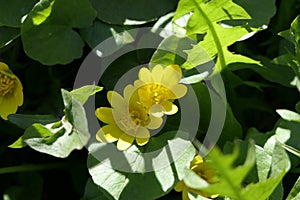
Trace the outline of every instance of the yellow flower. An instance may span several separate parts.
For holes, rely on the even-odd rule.
[[[0,114],[1,118],[7,120],[8,115],[16,113],[19,105],[20,107],[23,103],[23,90],[22,85],[20,81],[12,72],[6,64],[2,62],[0,62]]]
[[[160,65],[156,65],[151,71],[149,69],[145,68],[140,69],[139,74],[139,79],[134,82],[135,87],[138,88],[139,101],[143,104],[150,114],[157,117],[161,117],[165,114],[170,115],[175,114],[178,110],[177,106],[172,102],[176,99],[179,99],[185,95],[187,91],[187,87],[183,84],[179,84],[182,74],[180,67],[177,65],[170,65],[164,68],[164,67]]]
[[[96,109],[95,113],[99,120],[109,125],[104,126],[96,133],[96,139],[101,142],[109,142],[109,143],[117,141],[117,148],[120,150],[125,150],[129,148],[135,140],[138,145],[142,146],[148,143],[150,136],[149,129],[156,129],[160,127],[162,123],[162,118],[157,118],[148,115],[143,106],[138,102],[138,98],[135,91],[136,90],[133,85],[127,85],[124,90],[124,98],[118,93],[113,91],[109,91],[107,95],[108,100],[112,107],[112,108],[103,107]]]
[[[207,165],[199,155],[197,155],[197,157],[196,155],[191,163],[190,168],[190,169],[195,172],[198,176],[205,180],[207,183],[212,184],[216,183],[218,181],[216,172]],[[210,198],[214,198],[218,197],[218,194],[215,194],[211,195],[204,192],[203,191],[190,188],[185,184],[183,180],[182,180],[176,184],[174,188],[176,192],[182,192],[182,199],[185,200],[189,200],[188,193],[188,192],[192,192],[205,197]]]

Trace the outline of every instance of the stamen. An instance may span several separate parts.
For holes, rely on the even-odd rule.
[[[15,85],[15,79],[12,78],[4,74],[0,73],[0,96],[6,96],[4,95],[9,94],[13,92],[13,89]]]

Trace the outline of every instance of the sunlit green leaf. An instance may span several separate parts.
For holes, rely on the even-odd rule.
[[[296,200],[300,198],[300,176],[294,185],[288,196],[286,200]]]
[[[189,20],[186,28],[187,30],[187,34],[200,33],[204,33],[210,28],[206,21],[208,20],[212,23],[217,22],[228,19],[246,19],[250,17],[246,11],[241,7],[234,3],[230,0],[213,0],[208,3],[203,0],[195,0],[191,1],[187,0],[181,0],[178,5],[177,10],[173,19],[175,20],[182,16],[191,12],[193,13]]]
[[[185,170],[189,165],[195,154],[195,148],[188,142],[179,138],[172,142],[172,136],[170,139],[170,134],[174,136],[176,132],[169,132],[154,138],[145,146],[146,152],[151,152],[161,147],[165,146],[164,142],[169,141],[171,145],[170,152],[168,156],[172,157],[176,156],[172,154],[176,145],[178,149],[183,144],[188,145],[186,150],[184,149],[181,156],[172,164],[168,164],[163,168],[148,172],[140,173],[121,172],[112,168],[115,164],[120,165],[121,164],[125,166],[129,165],[133,170],[138,169],[146,171],[150,164],[154,168],[164,162],[169,162],[166,160],[158,160],[154,157],[150,163],[147,162],[143,164],[142,159],[137,159],[133,162],[131,162],[126,158],[124,154],[119,156],[118,161],[120,163],[115,163],[115,157],[102,159],[109,159],[112,166],[108,166],[100,160],[98,160],[92,155],[96,153],[96,151],[89,155],[88,162],[88,168],[94,182],[116,199],[156,199],[172,189],[172,188],[178,180],[178,178],[182,178],[185,172]],[[97,147],[97,144],[93,144],[93,149],[99,148],[99,153],[103,154],[108,150],[112,152],[113,149],[109,150],[110,147]],[[132,146],[128,151],[138,152],[135,146]],[[109,156],[113,156],[110,152]],[[158,157],[161,154],[157,154]],[[151,185],[151,187],[147,186]]]
[[[94,85],[89,85],[73,90],[70,92],[73,97],[82,104],[85,104],[89,97],[102,90],[104,88]]]
[[[289,110],[283,109],[277,109],[276,112],[284,119],[288,121],[291,121],[300,122],[300,116],[299,114]]]

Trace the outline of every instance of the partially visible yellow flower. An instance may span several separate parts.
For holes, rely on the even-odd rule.
[[[16,113],[19,105],[20,107],[23,103],[23,90],[22,85],[20,81],[12,72],[6,64],[2,62],[0,62],[0,114],[1,118],[7,120],[8,115]]]
[[[191,163],[190,168],[190,169],[195,172],[198,176],[205,180],[207,183],[212,184],[217,183],[218,181],[216,172],[207,165],[199,155],[197,155],[197,157],[196,155]],[[182,180],[176,184],[174,188],[176,192],[182,192],[182,199],[185,200],[189,200],[188,193],[188,192],[192,192],[205,197],[210,198],[214,198],[218,197],[218,194],[215,194],[211,195],[204,192],[203,191],[190,188],[185,184],[183,180]]]
[[[133,85],[127,85],[124,90],[124,98],[119,94],[117,92],[111,91],[108,92],[107,97],[112,108],[102,107],[98,108],[95,113],[99,120],[107,124],[98,131],[96,135],[96,139],[101,142],[109,142],[109,143],[117,141],[117,148],[120,150],[125,150],[129,148],[135,140],[138,145],[142,146],[148,143],[150,136],[149,129],[156,129],[160,127],[163,121],[162,118],[157,118],[149,115],[139,101],[135,91],[136,90]]]
[[[180,67],[177,65],[170,65],[164,68],[164,67],[160,65],[156,65],[151,71],[149,69],[145,68],[140,69],[139,74],[139,79],[134,82],[135,87],[138,88],[139,101],[143,104],[150,114],[156,117],[161,117],[165,114],[170,115],[175,114],[178,110],[177,106],[172,102],[176,99],[179,99],[185,95],[187,91],[187,87],[183,84],[179,84],[182,74]]]

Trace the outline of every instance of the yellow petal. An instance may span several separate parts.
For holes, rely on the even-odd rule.
[[[163,72],[164,69],[162,65],[156,65],[152,70],[152,78],[154,83],[161,83],[162,76]]]
[[[126,102],[122,96],[116,92],[114,91],[109,91],[107,94],[107,96],[108,100],[112,107],[118,110],[124,110],[126,106],[127,107],[128,107]]]
[[[99,130],[96,135],[96,138],[98,141],[111,143],[117,141],[123,133],[116,125],[106,125]]]
[[[140,80],[136,80],[135,82],[134,80],[134,85],[136,88],[140,88],[141,87],[146,84],[144,83],[146,82],[144,82]]]
[[[176,84],[180,81],[181,77],[182,76],[181,71],[178,65],[169,65],[164,69],[162,78],[161,83],[166,86],[172,86]],[[177,67],[174,67],[175,66]]]
[[[174,189],[175,191],[180,192],[183,190],[184,186],[184,182],[183,181],[180,181],[175,185]]]
[[[187,190],[183,190],[182,195],[182,200],[190,200],[189,196],[188,195],[188,191]]]
[[[112,109],[107,107],[101,107],[97,109],[96,108],[95,115],[96,115],[98,119],[105,123],[110,124],[114,124],[115,122],[112,111]]]
[[[187,87],[185,85],[181,84],[178,84],[174,85],[171,89],[172,93],[176,96],[177,99],[182,98],[187,92]]]
[[[0,105],[0,113],[1,117],[5,120],[7,120],[8,115],[16,113],[17,109],[18,109],[18,105],[19,103],[17,98],[16,98],[12,95],[6,95],[3,99]]]
[[[154,104],[154,106],[153,104],[149,110],[149,113],[155,117],[159,118],[162,117],[165,111],[164,107],[162,105],[158,104]]]
[[[0,71],[4,70],[2,71],[8,71],[9,69],[8,65],[2,62],[0,62]]]
[[[125,133],[123,133],[119,139],[117,143],[117,148],[121,151],[128,149],[132,144],[134,140],[134,137],[129,135]]]
[[[172,65],[168,65],[167,68],[171,68],[177,72],[178,74],[182,75],[182,71],[179,65],[175,64],[170,64]]]
[[[152,79],[151,73],[149,69],[144,67],[142,68],[141,68],[138,75],[139,79],[140,80],[144,82],[145,83],[153,82]]]
[[[104,128],[100,128],[96,134],[96,139],[100,142],[107,142],[106,138],[105,138],[103,130],[102,129]]]
[[[152,115],[148,116],[150,117],[150,122],[147,126],[148,129],[153,129],[151,130],[156,129],[157,129],[162,125],[163,119],[160,117],[155,117]]]
[[[150,134],[148,130],[146,129],[148,128],[140,127],[137,132],[136,135],[136,141],[139,146],[142,146],[148,143],[149,142]]]
[[[17,103],[18,101],[18,106],[21,106],[23,103],[24,98],[23,95],[23,88],[21,83],[17,78],[16,82],[17,80],[16,87],[14,93],[14,95],[16,99]]]
[[[134,86],[130,84],[128,85],[124,88],[123,94],[125,99],[125,100],[129,101],[131,98],[135,90]]]
[[[163,112],[167,115],[172,115],[178,112],[178,107],[176,105],[169,101],[166,101],[162,103],[163,108],[164,106],[165,112]]]

